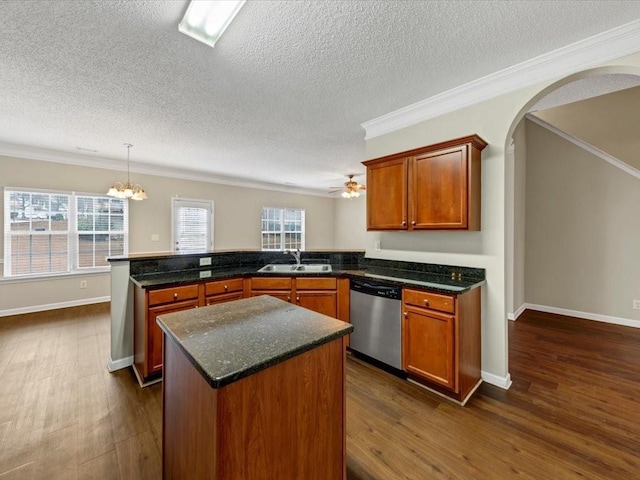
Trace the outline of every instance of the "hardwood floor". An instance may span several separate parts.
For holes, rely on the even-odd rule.
[[[347,438],[348,480],[439,479],[623,479],[638,478],[640,449],[640,330],[527,311],[517,322],[509,322],[510,370],[514,382],[509,392],[484,384],[464,408],[353,359],[347,363]],[[129,368],[109,374],[105,367],[109,352],[109,313],[107,304],[0,318],[0,479],[161,479],[161,383],[141,390]]]

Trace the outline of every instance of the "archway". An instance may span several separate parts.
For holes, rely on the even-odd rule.
[[[521,210],[523,202],[523,185],[519,184],[519,178],[517,170],[517,143],[513,141],[519,126],[532,107],[542,99],[560,88],[586,78],[606,75],[619,74],[640,76],[640,68],[632,66],[617,66],[613,65],[583,71],[566,77],[551,84],[532,97],[518,112],[511,124],[505,142],[505,242],[505,309],[509,319],[515,319],[523,311],[526,304],[524,297],[524,269],[523,224],[524,218]]]

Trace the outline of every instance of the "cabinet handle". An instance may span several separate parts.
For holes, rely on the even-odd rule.
[[[173,297],[174,299],[174,300],[178,298],[178,293],[174,293]]]
[[[228,290],[228,286],[226,285],[224,285],[224,289],[225,291]]]
[[[406,226],[407,222],[406,221],[402,221],[402,225],[401,223],[402,226]]]
[[[289,302],[291,301],[291,297],[289,295],[287,298],[288,303]]]
[[[404,318],[407,318],[408,317],[408,313],[406,312],[403,313]]]
[[[429,306],[429,302],[428,299],[424,299],[424,304],[425,306]]]
[[[415,220],[410,223],[415,226],[416,225],[416,221]]]
[[[300,296],[296,297],[296,301],[299,302],[300,301],[300,297],[298,297]]]

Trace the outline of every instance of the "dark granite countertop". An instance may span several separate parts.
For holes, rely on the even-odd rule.
[[[256,271],[264,265],[251,266],[225,267],[143,274],[130,277],[132,281],[139,286],[146,289],[153,289],[210,280],[220,280],[228,278],[247,277],[272,277],[276,276],[289,277],[293,276],[306,277],[320,276],[324,277],[331,276],[374,280],[381,283],[420,288],[447,294],[459,294],[472,289],[485,283],[484,279],[463,276],[459,278],[441,273],[435,273],[379,267],[369,267],[365,268],[355,265],[332,266],[332,272],[312,273],[297,273],[293,272],[281,273],[268,272],[260,273]]]
[[[174,342],[213,388],[220,388],[352,332],[354,328],[349,324],[268,296],[255,297],[159,316],[157,322],[170,341]]]

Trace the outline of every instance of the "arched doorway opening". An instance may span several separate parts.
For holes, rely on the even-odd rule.
[[[536,205],[535,201],[527,203],[532,192],[527,196],[526,186],[532,182],[527,180],[527,164],[534,159],[527,157],[526,135],[523,126],[526,116],[536,104],[558,90],[585,80],[608,76],[632,76],[640,78],[640,68],[625,66],[608,66],[584,71],[564,78],[550,85],[531,98],[518,113],[511,124],[505,143],[505,301],[508,318],[513,320],[527,308],[534,306],[554,308],[558,308],[558,313],[576,312],[586,319],[590,313],[595,320],[623,319],[631,314],[620,313],[612,315],[603,304],[612,302],[618,292],[602,292],[602,300],[593,301],[593,295],[587,301],[580,303],[581,296],[587,299],[588,293],[580,291],[580,282],[591,272],[598,269],[615,270],[615,266],[606,266],[606,254],[621,254],[619,242],[608,242],[606,235],[593,235],[591,240],[578,238],[581,231],[602,233],[592,225],[585,225],[585,211],[575,217],[569,214],[573,191],[589,190],[592,197],[598,197],[594,185],[588,185],[589,180],[595,183],[593,171],[588,179],[584,171],[575,168],[568,173],[569,181],[588,183],[580,188],[574,188],[580,183],[572,183],[566,186],[567,196],[558,195],[541,203],[540,196],[554,196],[540,188],[534,200],[549,207],[553,200],[557,202],[558,218],[537,218],[532,222],[531,204]],[[544,282],[542,270],[550,265],[558,269],[545,271],[549,278],[561,272],[564,285],[569,285],[565,291],[555,288],[555,293],[567,296],[566,302],[555,300],[552,295],[532,295],[531,288],[526,288],[528,278],[531,287],[531,272],[538,268],[536,280],[540,285]],[[546,240],[551,247],[557,241],[559,224],[562,230],[564,245],[554,250],[555,264],[551,254],[549,261],[540,261],[539,252],[533,254],[526,240],[527,225],[541,232],[537,239],[538,244]],[[606,203],[602,198],[592,198],[602,217],[602,203],[613,204],[613,195],[607,195]],[[607,180],[608,184],[602,188],[611,194],[619,180]],[[593,251],[599,252],[597,258],[603,265],[594,265]],[[548,176],[550,193],[552,185],[557,179]],[[553,282],[547,282],[549,290],[554,290]],[[563,165],[553,166],[561,173]],[[571,255],[562,256],[562,248]],[[632,296],[627,301],[630,312]],[[606,243],[607,250],[603,251],[602,241]],[[631,295],[628,290],[619,297]],[[541,134],[535,139],[540,142]],[[594,214],[594,222],[598,221]]]

